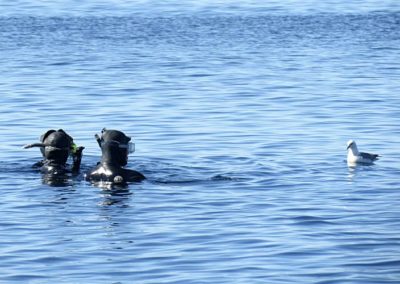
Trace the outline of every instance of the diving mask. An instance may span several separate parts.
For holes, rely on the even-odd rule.
[[[133,142],[128,142],[125,144],[115,140],[111,140],[113,141],[117,143],[118,143],[118,147],[122,149],[126,149],[129,155],[135,152],[135,143]],[[103,138],[103,134],[101,137],[97,134],[95,134],[95,137],[100,147],[102,147],[105,142]],[[125,136],[130,140],[132,138],[127,136]],[[102,135],[105,130],[103,128]]]
[[[135,152],[135,143],[131,142],[126,143],[128,144],[119,144],[118,148],[119,147],[120,148],[127,149],[128,153],[131,154]]]

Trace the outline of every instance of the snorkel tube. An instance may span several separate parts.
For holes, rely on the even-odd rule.
[[[44,147],[49,146],[43,143],[31,143],[33,144],[28,144],[23,146],[23,149],[27,149],[35,147]]]

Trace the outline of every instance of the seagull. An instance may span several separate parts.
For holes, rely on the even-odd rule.
[[[347,160],[348,164],[373,164],[374,161],[378,159],[379,155],[377,154],[373,154],[369,153],[359,152],[356,144],[354,140],[349,140],[347,143],[347,149],[348,153],[347,156]]]

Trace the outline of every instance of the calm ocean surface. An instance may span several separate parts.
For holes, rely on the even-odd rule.
[[[400,283],[400,2],[371,0],[287,1],[196,1],[47,1],[0,1],[0,191],[0,283],[353,283],[365,284]],[[45,130],[63,128],[85,147],[82,174],[99,162],[100,152],[93,135],[104,127],[121,130],[135,137],[136,151],[127,165],[147,175],[146,182],[113,189],[95,187],[79,176],[57,186],[49,184],[30,166],[40,159],[40,151],[20,149],[25,144],[35,142]],[[346,162],[346,141],[355,138],[361,150],[379,153],[383,157],[374,165],[348,169]]]

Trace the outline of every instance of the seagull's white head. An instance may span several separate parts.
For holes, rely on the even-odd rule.
[[[354,140],[349,140],[347,143],[347,150],[351,149],[353,153],[358,153],[358,151],[356,143]]]

